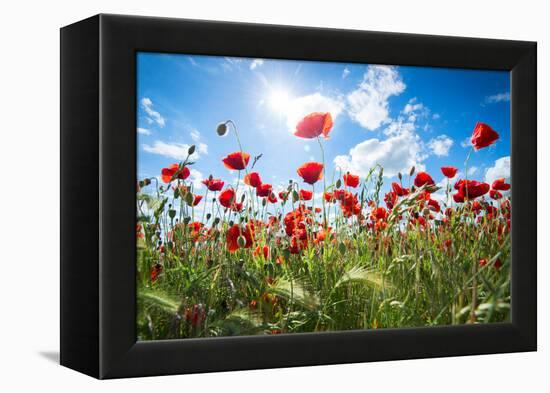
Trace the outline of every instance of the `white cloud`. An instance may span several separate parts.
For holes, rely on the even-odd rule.
[[[158,111],[153,110],[153,104],[150,98],[145,97],[141,99],[141,105],[146,114],[148,115],[147,120],[149,124],[156,123],[158,126],[163,127],[165,126],[165,120],[160,114]]]
[[[388,101],[389,97],[400,94],[404,91],[406,87],[395,67],[389,66],[370,65],[367,69],[362,81],[356,90],[352,91],[347,97],[348,107],[348,112],[351,118],[365,128],[369,130],[375,130],[383,124],[389,122],[389,116]]]
[[[199,142],[201,136],[199,131],[195,129],[192,129],[190,133],[191,139],[195,142]]]
[[[469,167],[467,172],[468,174],[468,178],[470,178],[478,172],[479,168],[475,166],[470,166],[472,167]]]
[[[471,137],[467,137],[462,141],[461,141],[460,145],[464,148],[468,148],[472,146],[471,141]]]
[[[408,114],[412,112],[419,111],[423,110],[425,108],[423,104],[418,102],[416,97],[411,99],[410,99],[408,103],[404,106],[403,113]]]
[[[208,147],[205,143],[199,142],[198,145],[196,145],[198,153],[200,154],[204,154],[204,155],[208,154]]]
[[[195,142],[196,147],[197,151],[200,155],[204,155],[208,154],[208,145],[202,142],[201,141],[201,136],[200,132],[196,129],[191,129],[190,134],[191,139]]]
[[[190,145],[186,144],[174,143],[166,143],[157,139],[152,146],[147,144],[142,145],[143,150],[150,153],[155,154],[161,155],[169,158],[181,161],[185,159],[187,156]],[[200,149],[196,149],[195,153],[191,157],[198,160],[199,156]]]
[[[432,115],[432,119],[435,120],[441,119],[439,118],[441,117],[440,114],[436,113],[435,113]]]
[[[510,93],[508,92],[503,92],[505,93],[500,93],[488,96],[485,99],[485,103],[491,104],[494,103],[505,102],[509,102],[510,100]]]
[[[290,131],[294,132],[299,121],[308,114],[314,112],[330,112],[334,122],[338,116],[343,110],[345,105],[341,98],[333,98],[325,96],[318,92],[313,94],[296,98],[292,100],[288,103],[288,110],[286,111],[287,119],[287,125]]]
[[[311,149],[309,145],[304,145],[304,150],[307,152],[309,152]]]
[[[351,72],[347,67],[345,67],[342,73],[342,78],[344,79],[348,77]]]
[[[193,189],[196,193],[197,190],[201,190],[203,187],[202,181],[204,178],[201,172],[195,169],[190,169],[190,172],[189,181],[191,181],[193,185]]]
[[[421,139],[414,133],[404,129],[403,131],[384,140],[380,140],[375,138],[366,140],[358,144],[350,150],[348,155],[343,155],[337,156],[334,160],[335,165],[344,172],[348,171],[362,176],[366,176],[369,170],[378,164],[384,168],[384,177],[393,177],[399,172],[408,173],[411,167],[415,166],[417,171],[424,170],[425,166],[420,162],[425,159]]]
[[[151,135],[151,131],[147,129],[138,127],[137,130],[138,133],[140,134],[147,135]]]
[[[494,166],[487,169],[485,176],[485,181],[490,184],[495,180],[499,178],[505,178],[506,182],[510,182],[510,156],[506,156],[496,160]]]
[[[439,157],[448,156],[451,148],[453,144],[453,140],[445,135],[440,135],[435,138],[433,138],[428,142],[428,146],[435,155]]]
[[[250,69],[253,70],[257,68],[258,67],[262,66],[264,64],[264,60],[262,59],[255,59],[251,62],[250,67]]]

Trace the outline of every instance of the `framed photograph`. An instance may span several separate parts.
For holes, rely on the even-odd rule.
[[[97,378],[108,378],[497,353],[536,350],[536,43],[525,42],[108,15],[98,16],[61,28],[61,364]]]

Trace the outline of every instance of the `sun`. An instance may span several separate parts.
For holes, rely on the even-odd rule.
[[[275,112],[282,114],[286,114],[289,108],[290,104],[290,95],[288,91],[284,89],[274,89],[269,93],[268,100],[269,107]]]

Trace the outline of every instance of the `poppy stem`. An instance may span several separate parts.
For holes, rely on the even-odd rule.
[[[326,191],[326,186],[325,167],[325,158],[324,149],[322,145],[322,143],[319,137],[317,137],[318,142],[321,150],[322,159],[323,167],[323,190],[322,199],[323,213],[323,217],[324,229],[328,228],[327,227],[327,221],[325,204],[325,200],[324,195]],[[315,198],[315,194],[313,197]]]

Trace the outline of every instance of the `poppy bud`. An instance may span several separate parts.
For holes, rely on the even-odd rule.
[[[190,156],[194,153],[196,148],[195,145],[191,145],[188,149],[188,155]]]
[[[207,213],[206,216],[206,220],[209,220],[211,218],[211,214],[209,213]]]
[[[216,217],[213,224],[215,226],[219,224],[220,220],[220,218],[218,217]]]
[[[176,213],[176,211],[172,209],[171,208],[168,212],[169,214],[169,216],[172,220],[175,217]]]
[[[186,194],[185,199],[186,203],[190,206],[192,206],[194,201],[194,198],[193,194],[189,192],[189,193]]]
[[[190,222],[191,218],[192,217],[186,216],[188,217],[184,217],[183,221],[186,225]]]
[[[336,188],[340,188],[342,183],[340,179],[338,179],[336,183]]]
[[[145,183],[144,185],[144,181],[139,181],[139,183],[138,183],[140,188],[144,187]]]
[[[217,134],[220,136],[225,136],[227,132],[227,123],[223,122],[225,123],[220,123],[217,127]]]
[[[244,236],[240,235],[237,240],[237,242],[239,246],[239,247],[244,248],[246,245],[246,240]]]
[[[412,166],[412,168],[410,170],[409,176],[413,176],[413,175],[415,172],[415,166]]]
[[[402,176],[401,172],[398,172],[398,177],[400,181],[402,180]]]
[[[266,206],[267,200],[266,198],[263,198],[262,202],[262,206]]]

